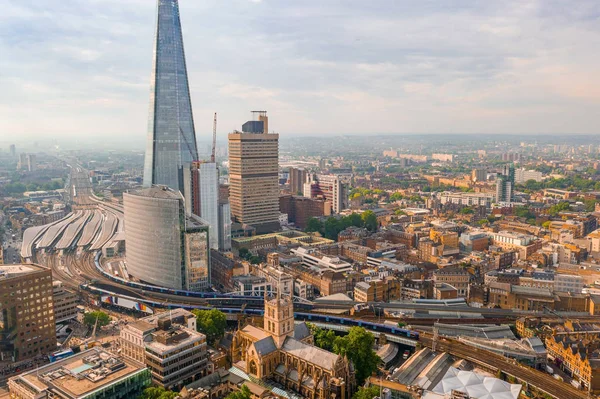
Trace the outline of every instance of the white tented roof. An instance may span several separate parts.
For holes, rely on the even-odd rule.
[[[493,377],[489,377],[484,375],[469,371],[464,371],[450,367],[442,379],[432,390],[433,393],[444,395],[449,394],[454,390],[467,393],[471,398],[478,399],[518,399],[520,393],[522,388],[521,384],[512,384]]]

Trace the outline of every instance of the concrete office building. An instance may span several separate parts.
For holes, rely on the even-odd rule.
[[[11,157],[15,157],[16,155],[16,148],[15,144],[11,144],[9,147],[9,150]]]
[[[136,398],[151,384],[150,371],[141,363],[117,355],[96,347],[24,373],[9,379],[10,399],[109,399]]]
[[[219,248],[220,225],[219,220],[219,170],[215,162],[193,162],[184,166],[184,189],[185,205],[188,215],[194,214],[200,217],[209,224],[209,238],[210,248],[215,249]]]
[[[209,289],[210,277],[208,240],[209,236],[208,225],[195,215],[186,216],[183,195],[165,186],[154,186],[135,193],[124,193],[124,214],[127,267],[129,274],[145,282],[170,288],[197,291]]]
[[[55,280],[53,283],[53,294],[54,312],[55,322],[58,323],[74,319],[76,319],[78,312],[77,308],[78,304],[78,298],[77,294],[67,289],[63,286],[61,281]]]
[[[254,227],[258,233],[266,233],[278,231],[280,227],[279,220],[278,150],[279,134],[268,133],[268,118],[265,111],[254,111],[257,120],[248,121],[243,126],[242,132],[236,131],[228,135],[229,155],[229,172],[230,184],[229,195],[231,213],[236,222]]]
[[[0,360],[16,362],[56,350],[55,322],[53,297],[52,274],[50,269],[34,264],[23,264],[19,265],[0,265]]]
[[[184,50],[178,0],[158,0],[154,50],[154,59],[151,78],[151,89],[147,145],[144,163],[144,187],[150,187],[157,184],[167,186],[177,191],[182,191],[183,168],[185,164],[199,159],[198,155]]]
[[[168,389],[178,390],[183,386],[206,375],[208,363],[206,336],[196,331],[196,317],[189,311],[180,308],[143,318],[122,328],[119,341],[121,346],[123,357],[145,364],[151,371],[153,383]]]
[[[308,176],[308,172],[304,169],[300,168],[296,168],[290,167],[289,170],[289,179],[290,193],[293,195],[302,195],[303,191],[304,184]]]

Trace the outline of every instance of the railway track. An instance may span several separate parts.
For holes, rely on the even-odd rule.
[[[587,392],[578,390],[566,383],[556,380],[551,376],[542,372],[520,364],[494,353],[469,346],[451,339],[438,339],[436,343],[436,351],[443,351],[476,364],[502,371],[502,372],[530,385],[552,397],[558,399],[588,399]],[[420,338],[422,344],[431,348],[433,344],[432,334],[422,332]]]

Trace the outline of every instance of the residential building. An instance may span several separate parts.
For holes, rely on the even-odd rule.
[[[74,319],[76,319],[78,312],[77,308],[79,299],[77,294],[67,289],[63,286],[61,281],[55,280],[53,283],[53,299],[55,323],[58,323]]]
[[[543,177],[542,172],[537,171],[533,170],[527,170],[523,168],[515,169],[515,183],[521,184],[525,183],[530,180],[533,180],[537,182],[541,182]]]
[[[230,207],[232,215],[236,222],[253,226],[258,233],[271,233],[280,229],[279,219],[278,155],[278,134],[268,132],[268,118],[265,111],[254,111],[259,119],[244,123],[242,132],[236,131],[228,135],[229,151]]]
[[[519,259],[525,260],[533,254],[541,249],[543,245],[543,241],[529,235],[521,234],[517,234],[505,231],[501,231],[496,233],[490,233],[489,235],[491,239],[491,244],[499,247],[506,251],[516,251],[519,255]]]
[[[561,292],[569,292],[575,294],[581,294],[584,287],[584,278],[579,275],[573,275],[565,274],[559,273],[561,274],[555,274],[554,279],[554,291]]]
[[[247,274],[244,266],[239,261],[235,260],[232,254],[225,254],[215,250],[211,250],[211,285],[223,292],[229,292],[235,290],[233,277]]]
[[[331,211],[336,214],[348,208],[349,186],[351,178],[345,175],[329,174],[316,174],[309,177],[309,181],[304,184],[303,192],[305,197],[311,198],[315,198],[319,197],[323,198],[331,203]]]
[[[210,284],[209,239],[208,225],[194,215],[186,216],[183,195],[165,186],[154,186],[135,193],[125,193],[123,197],[124,208],[125,235],[127,248],[126,255],[127,267],[129,274],[147,283],[170,288],[197,291],[207,290]]]
[[[154,384],[170,390],[177,390],[183,386],[202,377],[207,374],[208,358],[206,338],[204,334],[197,332],[196,323],[196,318],[191,312],[178,308],[143,318],[122,327],[119,340],[121,348],[121,354],[128,359],[145,364],[151,372],[152,380]]]
[[[165,185],[176,191],[183,191],[183,168],[185,164],[199,159],[198,155],[185,57],[178,0],[158,0],[154,50],[154,60],[152,69],[149,120],[147,135],[147,145],[145,154],[143,184],[148,188],[154,185]]]
[[[470,253],[474,251],[484,251],[488,249],[490,240],[486,232],[480,231],[474,231],[470,232],[466,232],[461,235],[459,240],[460,242],[460,250],[466,253]]]
[[[150,370],[142,363],[107,351],[98,347],[90,349],[10,378],[8,382],[10,393],[10,398],[17,399],[108,399],[137,398],[151,383]]]
[[[33,264],[22,264],[18,265],[0,265],[0,360],[17,362],[56,350],[55,321],[53,296],[52,273],[51,269]]]
[[[471,175],[471,180],[475,182],[482,182],[487,180],[487,171],[484,169],[473,169]]]
[[[496,201],[509,203],[514,201],[515,179],[515,173],[514,166],[510,165],[505,165],[502,170],[501,174],[498,174],[496,181]]]
[[[474,193],[452,192],[444,192],[437,194],[439,198],[441,204],[453,204],[467,206],[483,206],[487,208],[487,209],[491,209],[492,205],[496,200],[496,197],[494,193]]]
[[[388,302],[392,300],[400,299],[401,283],[395,278],[390,277],[379,279],[367,278],[365,281],[359,282],[354,286],[354,300],[357,302]]]
[[[440,283],[445,283],[450,285],[457,289],[457,297],[467,297],[470,279],[470,274],[464,269],[456,267],[444,267],[446,268],[435,270],[433,273],[433,280],[434,286]]]
[[[307,226],[309,219],[314,217],[317,218],[331,215],[331,203],[325,199],[309,198],[300,196],[288,195],[281,195],[279,198],[279,208],[281,213],[286,214],[289,222],[294,224],[297,227],[304,230]]]
[[[347,358],[313,346],[314,339],[305,323],[295,324],[292,297],[279,296],[265,299],[264,326],[260,328],[249,324],[235,332],[231,348],[233,368],[239,370],[239,374],[246,376],[248,380],[272,380],[282,385],[284,390],[296,392],[304,397],[349,399],[356,390],[354,372]]]
[[[545,342],[549,358],[560,363],[562,369],[572,375],[573,379],[580,384],[582,389],[589,391],[593,394],[600,393],[600,358],[598,355],[599,345],[597,339],[591,340],[578,337],[573,337],[569,335],[550,335],[546,337]]]

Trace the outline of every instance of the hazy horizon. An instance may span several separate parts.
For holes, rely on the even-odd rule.
[[[287,137],[426,134],[597,135],[600,118],[600,86],[594,83],[600,64],[600,3],[590,0],[568,3],[557,1],[460,2],[457,6],[441,1],[415,2],[384,0],[369,4],[359,1],[307,1],[300,4],[261,0],[236,0],[231,2],[179,0],[196,132],[200,143],[210,140],[213,112],[219,114],[219,140],[250,118],[251,109],[267,109],[271,128]],[[9,1],[0,17],[1,86],[0,107],[0,146],[38,141],[127,148],[143,150],[146,137],[156,2],[143,0],[100,0],[82,3],[72,0],[42,3],[23,0]]]

